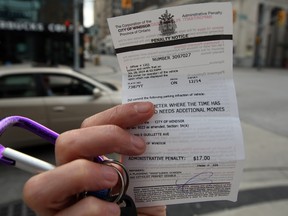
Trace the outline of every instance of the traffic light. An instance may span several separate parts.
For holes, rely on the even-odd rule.
[[[70,20],[66,19],[68,20],[65,20],[64,25],[67,27],[65,28],[69,28],[71,24]]]
[[[132,0],[122,0],[121,3],[122,10],[123,9],[131,9],[132,7]]]
[[[286,11],[284,10],[279,10],[277,13],[277,22],[279,26],[283,26],[285,24],[286,20]]]

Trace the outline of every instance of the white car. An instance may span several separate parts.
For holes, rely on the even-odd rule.
[[[70,68],[28,67],[23,68],[0,68],[0,119],[6,117],[15,115],[27,117],[38,122],[59,133],[72,129],[80,127],[82,121],[87,117],[112,107],[121,103],[121,97],[119,89],[114,85],[110,83],[98,81],[79,72],[74,71]],[[6,130],[0,137],[0,143],[7,147],[17,148],[30,146],[44,142],[39,138],[33,134],[20,128],[12,127]]]

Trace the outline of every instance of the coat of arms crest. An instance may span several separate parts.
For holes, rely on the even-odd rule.
[[[164,14],[161,15],[161,17],[159,17],[160,21],[159,28],[160,32],[164,35],[170,35],[175,33],[176,27],[177,27],[175,22],[173,18],[175,16],[168,13],[168,10],[166,10]]]

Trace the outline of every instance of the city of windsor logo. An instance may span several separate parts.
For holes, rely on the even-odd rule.
[[[164,35],[169,35],[174,34],[177,27],[177,26],[173,18],[175,16],[168,13],[168,10],[166,10],[164,14],[161,15],[161,17],[159,17],[160,21],[159,25],[159,29],[163,36]]]

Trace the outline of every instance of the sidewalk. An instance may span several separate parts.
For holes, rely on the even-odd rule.
[[[81,71],[86,74],[93,77],[98,76],[108,76],[116,73],[113,68],[109,67],[111,66],[103,65],[104,64],[96,65],[92,63],[94,62],[87,61],[86,63],[85,61],[85,66],[84,68],[80,68]]]
[[[260,184],[262,185],[268,182],[285,182],[288,186],[288,159],[287,155],[288,145],[288,138],[268,131],[252,125],[242,122],[242,127],[243,133],[246,158],[245,163],[244,173],[249,173],[249,175],[244,175],[242,187],[245,188],[252,186],[253,187]],[[267,172],[272,172],[274,175],[267,175]]]
[[[225,210],[220,212],[208,214],[205,214],[205,216],[272,216],[270,215],[277,216],[286,216],[288,211],[288,201],[286,200],[287,201],[282,201],[274,202],[267,204],[262,204],[250,206],[240,207],[237,209],[229,210]]]
[[[112,75],[116,73],[122,74],[120,72],[120,67],[118,63],[117,57],[113,55],[98,55],[97,58],[98,60],[96,61],[92,59],[89,61],[85,61],[85,67],[81,70],[84,72],[88,74],[99,75]],[[92,57],[95,58],[96,56]]]
[[[263,216],[286,216],[288,213],[288,196],[287,192],[288,188],[288,159],[287,155],[288,145],[288,138],[242,122],[242,126],[245,146],[246,160],[242,182],[240,186],[240,191],[257,190],[266,190],[267,193],[263,193],[261,197],[255,197],[259,200],[258,204],[248,205],[239,207],[239,208],[211,215],[220,216],[240,216],[244,215]],[[281,198],[280,195],[281,192],[286,193]],[[281,189],[281,191],[276,191],[277,187]],[[267,200],[265,200],[265,196],[267,196]]]
[[[265,130],[243,122],[241,123],[243,133],[245,149],[245,166],[241,183],[237,202],[221,201],[197,203],[177,205],[168,206],[168,216],[190,216],[194,215],[215,216],[283,216],[287,216],[288,208],[288,159],[287,155],[288,143],[288,138]]]

